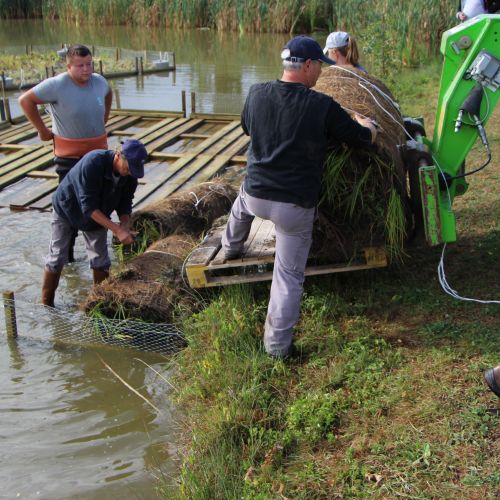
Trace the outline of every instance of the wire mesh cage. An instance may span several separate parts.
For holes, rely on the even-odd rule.
[[[186,344],[185,338],[176,325],[168,323],[148,323],[140,321],[124,319],[112,319],[104,317],[95,317],[86,315],[81,312],[70,312],[10,298],[3,298],[3,305],[0,309],[0,332],[5,336],[46,340],[59,343],[85,345],[105,345],[160,353],[166,355],[175,353],[182,349]]]

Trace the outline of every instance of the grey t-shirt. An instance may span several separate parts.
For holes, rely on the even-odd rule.
[[[43,101],[50,104],[50,113],[52,117],[52,129],[55,134],[65,138],[78,139],[98,137],[105,133],[104,115],[105,111],[105,97],[109,91],[109,86],[106,80],[95,72],[85,86],[76,85],[67,72],[43,81],[33,88],[35,95]]]

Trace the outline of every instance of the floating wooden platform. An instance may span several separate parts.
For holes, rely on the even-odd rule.
[[[140,181],[134,200],[134,208],[139,208],[150,202],[165,198],[174,192],[211,179],[230,167],[241,170],[246,162],[245,152],[249,142],[240,125],[239,115],[192,114],[188,119],[182,112],[158,112],[134,110],[113,110],[107,125],[109,149],[113,149],[118,142],[126,138],[137,138],[145,144],[149,154],[149,160],[145,167],[145,176]],[[9,207],[16,210],[48,210],[51,206],[51,197],[58,184],[53,161],[52,144],[40,142],[36,131],[28,121],[14,124],[2,123],[0,127],[0,207]],[[48,123],[51,117],[47,116],[43,119]]]
[[[251,282],[265,281],[272,279],[272,265],[274,261],[275,241],[275,231],[273,222],[255,218],[241,258],[224,262],[223,252],[221,248],[221,238],[224,228],[218,228],[211,231],[191,255],[186,264],[186,272],[190,286],[194,288],[201,288]],[[314,265],[314,255],[310,258],[305,272],[306,276],[353,271],[387,266],[387,259],[384,247],[366,247],[358,258],[348,263],[319,265]]]

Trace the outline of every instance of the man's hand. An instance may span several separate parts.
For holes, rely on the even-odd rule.
[[[129,245],[133,243],[134,239],[132,234],[129,230],[125,228],[120,225],[121,226],[117,226],[117,228],[113,233],[118,240],[123,244],[125,245]]]
[[[53,139],[54,135],[51,129],[50,129],[46,127],[38,131],[38,134],[39,138],[43,141],[49,141]]]
[[[377,122],[375,122],[371,119],[367,117],[361,117],[360,115],[356,114],[355,113],[354,119],[362,126],[370,129],[372,137],[372,143],[374,143],[376,139],[377,135],[377,126],[374,124]]]
[[[461,11],[460,10],[457,14],[458,19],[463,22],[467,20],[467,16]]]

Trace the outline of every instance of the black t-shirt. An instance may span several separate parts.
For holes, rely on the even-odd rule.
[[[253,85],[250,89],[241,117],[242,128],[251,138],[248,154],[247,171],[244,186],[246,192],[252,196],[263,199],[297,204],[306,208],[314,207],[318,200],[321,178],[327,147],[331,142],[344,143],[352,147],[371,148],[371,131],[357,123],[330,97],[310,89],[299,83],[290,83],[277,80],[265,83]]]

